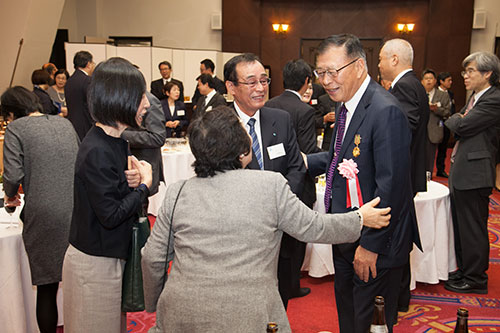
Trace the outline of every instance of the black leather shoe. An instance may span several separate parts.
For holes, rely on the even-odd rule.
[[[457,270],[453,272],[450,272],[448,276],[448,281],[457,281],[462,279],[463,277],[463,275],[461,271]]]
[[[451,291],[458,293],[468,293],[487,294],[489,290],[485,287],[473,286],[463,280],[458,280],[460,281],[447,281],[445,284],[445,289]]]
[[[400,312],[401,312],[405,313],[409,311],[409,306],[398,306],[398,307],[397,311]]]
[[[308,295],[311,291],[311,289],[307,287],[304,287],[299,289],[293,293],[291,298],[297,298],[302,297]]]
[[[441,177],[448,178],[448,174],[444,171],[440,171],[436,173],[436,176]]]

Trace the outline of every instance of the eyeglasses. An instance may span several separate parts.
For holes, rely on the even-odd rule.
[[[478,71],[477,69],[469,68],[467,69],[466,70],[461,72],[461,76],[464,77],[466,76],[464,75],[471,76],[474,72]]]
[[[235,81],[237,82],[237,83],[246,85],[250,88],[255,88],[258,84],[259,83],[264,87],[270,84],[271,80],[271,78],[263,78],[259,80],[252,80],[248,82]]]
[[[324,79],[325,75],[326,73],[330,79],[338,76],[339,72],[343,69],[356,62],[359,58],[357,58],[352,61],[338,69],[317,69],[313,71],[315,75],[318,79]]]

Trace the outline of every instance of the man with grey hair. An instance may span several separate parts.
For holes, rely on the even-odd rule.
[[[335,292],[339,322],[341,332],[359,333],[368,331],[373,317],[373,304],[375,296],[380,295],[385,298],[386,323],[391,333],[396,319],[399,288],[403,270],[414,242],[420,245],[410,180],[410,149],[411,133],[406,116],[395,97],[370,78],[367,72],[366,56],[358,37],[348,34],[330,36],[321,43],[318,49],[317,67],[314,72],[332,100],[339,102],[336,112],[336,121],[330,151],[306,156],[310,174],[315,176],[326,172],[325,207],[327,213],[347,212],[376,197],[380,197],[380,207],[391,207],[391,219],[388,227],[378,230],[363,229],[359,241],[333,246],[333,253],[335,268]],[[348,170],[355,175],[357,170],[357,176],[350,177]]]
[[[426,191],[426,161],[427,127],[430,112],[427,95],[419,80],[412,69],[413,57],[413,49],[410,43],[402,39],[391,39],[385,43],[380,52],[378,66],[382,79],[392,82],[389,91],[397,98],[408,118],[410,128],[412,132],[412,138],[410,147],[411,161],[411,176],[412,190],[414,197],[418,192]],[[409,256],[408,261],[404,270],[399,299],[398,304],[398,311],[403,312],[408,311],[411,296],[410,291],[410,273]]]
[[[487,226],[489,203],[489,196],[495,183],[495,166],[498,147],[498,134],[500,130],[500,91],[499,87],[500,67],[500,62],[497,56],[488,52],[476,52],[465,58],[462,64],[465,69],[462,73],[466,89],[472,92],[467,104],[460,112],[453,115],[444,123],[454,133],[457,140],[452,153],[449,182],[455,241],[455,248],[458,270],[450,275],[444,287],[448,290],[460,293],[473,293],[488,294],[488,277],[486,272],[489,264],[489,243]]]

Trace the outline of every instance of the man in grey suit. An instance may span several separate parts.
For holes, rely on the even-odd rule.
[[[205,112],[210,111],[214,108],[221,105],[227,105],[225,98],[221,94],[215,90],[215,80],[211,75],[207,74],[202,74],[197,78],[198,84],[198,90],[202,96],[198,100],[195,111],[194,117],[198,117],[205,113]]]
[[[432,69],[425,69],[422,74],[422,84],[427,92],[429,103],[430,112],[429,121],[427,126],[428,136],[427,161],[427,166],[426,170],[432,175],[437,148],[437,145],[442,142],[444,134],[444,120],[450,116],[450,112],[451,106],[450,99],[448,94],[436,88],[437,79],[436,74]]]
[[[500,69],[500,62],[497,56],[488,52],[477,52],[467,56],[463,62],[464,71],[462,73],[466,89],[473,92],[466,105],[460,112],[453,115],[444,124],[454,133],[457,140],[452,153],[449,181],[455,240],[455,248],[458,270],[450,275],[444,287],[448,290],[461,293],[474,293],[487,294],[488,277],[486,273],[489,263],[489,243],[487,226],[489,202],[489,196],[495,183],[495,166],[498,147],[498,134],[500,130],[500,91],[499,87]]]
[[[152,184],[149,190],[151,196],[157,193],[160,181],[164,181],[162,158],[161,152],[161,148],[165,142],[166,136],[165,119],[163,110],[160,101],[152,94],[146,91],[146,95],[151,106],[143,119],[142,125],[140,129],[136,129],[128,128],[122,133],[121,137],[129,142],[131,153],[136,156],[139,160],[144,160],[151,164],[152,168],[153,178]]]
[[[282,94],[271,99],[265,105],[269,107],[281,109],[287,111],[291,117],[295,131],[300,151],[305,154],[309,154],[321,151],[317,146],[315,122],[315,112],[313,107],[303,102],[301,98],[306,91],[313,75],[311,68],[303,59],[289,61],[284,67],[283,72],[283,82],[285,90]],[[292,297],[301,297],[310,293],[310,288],[300,288],[300,272],[305,254],[306,244],[296,240],[294,255],[292,257],[293,266]],[[316,199],[316,189],[313,177],[306,173],[303,190],[299,197],[309,208],[312,208]]]
[[[252,139],[253,158],[246,168],[279,172],[287,179],[293,193],[299,196],[302,192],[306,170],[299,149],[290,116],[286,111],[265,107],[264,105],[270,81],[264,68],[258,57],[253,54],[246,53],[232,58],[224,65],[224,76],[228,92],[234,97],[234,108]],[[288,235],[284,234],[282,239],[278,264],[278,287],[285,309],[291,296],[292,288],[291,284],[293,267],[291,258],[294,250],[294,239]]]

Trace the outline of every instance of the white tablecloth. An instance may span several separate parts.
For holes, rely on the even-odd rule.
[[[456,261],[454,247],[453,231],[449,195],[449,191],[447,187],[439,183],[430,181],[428,192],[418,193],[415,199],[416,215],[424,253],[416,248],[411,252],[410,257],[412,275],[410,288],[415,290],[415,281],[429,283],[439,283],[439,280],[448,280],[448,272],[456,270]],[[310,276],[319,277],[334,274],[334,270],[331,245],[309,243],[306,248],[306,253],[302,269],[308,271]],[[317,200],[313,209],[319,212],[325,213],[324,198],[324,189],[317,189]]]
[[[423,253],[415,246],[410,256],[412,276],[410,289],[415,289],[415,281],[436,284],[441,280],[448,280],[448,272],[453,271],[457,268],[454,246],[454,238],[448,186],[432,181],[428,184],[428,191],[419,193],[415,198],[415,205]]]
[[[19,215],[22,207],[18,207],[11,217],[2,206],[0,208],[0,316],[0,324],[2,327],[2,332],[12,332],[27,333],[38,332],[38,326],[36,320],[36,287],[32,286],[31,281],[31,274],[28,259],[22,238],[22,223],[19,223]],[[62,288],[60,288],[57,298],[58,308],[58,325],[63,325],[62,298]],[[16,221],[12,227],[9,222]],[[3,198],[3,191],[0,190],[0,194]]]
[[[192,166],[191,166],[195,159],[188,146],[179,147],[177,151],[168,150],[164,147],[162,150],[162,155],[165,183],[161,182],[159,188],[158,193],[149,198],[149,202],[148,213],[157,216],[165,195],[166,189],[169,185],[181,180],[190,178],[196,175]]]

